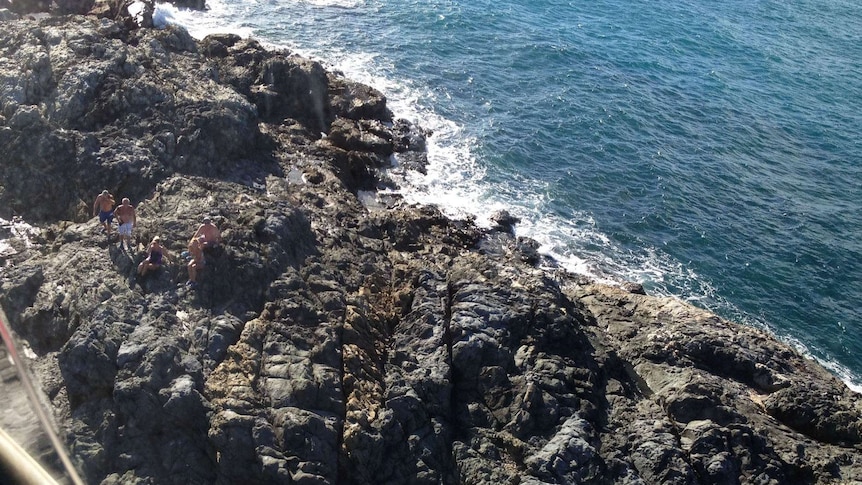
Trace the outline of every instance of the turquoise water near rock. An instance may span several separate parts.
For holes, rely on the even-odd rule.
[[[455,1],[312,0],[304,1],[209,0],[207,13],[180,11],[161,5],[159,13],[187,27],[197,37],[228,30],[312,57],[386,93],[395,114],[431,129],[429,174],[404,180],[403,194],[411,201],[440,204],[452,215],[473,215],[481,225],[495,209],[504,208],[523,219],[517,233],[534,238],[567,269],[610,281],[625,279],[642,282],[650,293],[676,295],[737,321],[765,328],[824,363],[857,390],[862,390],[862,153],[862,10],[857,3],[839,0],[690,2],[685,0],[576,2],[551,0]]]

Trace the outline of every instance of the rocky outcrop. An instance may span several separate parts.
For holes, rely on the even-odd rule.
[[[89,14],[112,19],[127,21],[131,24],[136,23],[129,11],[129,7],[140,15],[138,21],[146,19],[145,25],[152,28],[153,13],[155,9],[155,0],[4,0],[0,0],[0,9],[5,9],[15,14],[21,15],[50,13],[56,15],[81,14],[79,15]],[[207,7],[205,0],[169,0],[161,3],[170,3],[177,7],[204,11]]]
[[[491,230],[444,217],[437,209],[398,203],[362,205],[356,192],[391,184],[385,175],[395,159],[404,170],[424,168],[424,132],[405,120],[393,120],[382,94],[325,71],[319,64],[227,34],[196,41],[180,28],[140,29],[105,19],[70,17],[3,21],[0,42],[0,218],[20,217],[41,231],[2,255],[0,300],[15,330],[37,356],[32,365],[87,483],[528,483],[850,483],[862,474],[862,401],[825,370],[761,331],[731,323],[679,301],[597,284],[547,267],[534,242],[513,236],[514,217],[500,212]],[[126,251],[105,238],[91,212],[93,199],[103,188],[133,201],[139,216],[133,249]],[[223,231],[222,249],[209,253],[197,287],[186,286],[185,244],[205,215]],[[135,274],[148,240],[159,234],[170,252],[169,263],[143,279]]]

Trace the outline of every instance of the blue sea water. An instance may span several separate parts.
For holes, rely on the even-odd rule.
[[[309,56],[385,92],[396,115],[431,128],[429,173],[402,181],[407,200],[441,205],[451,215],[472,215],[482,225],[493,210],[505,208],[522,219],[516,232],[535,239],[567,269],[608,281],[640,281],[650,293],[676,295],[730,319],[765,328],[827,366],[857,390],[862,390],[862,136],[862,5],[844,0],[593,1],[531,0],[472,1],[438,0],[208,0],[209,10],[201,13],[160,6],[159,14],[187,27],[195,37],[228,30]]]

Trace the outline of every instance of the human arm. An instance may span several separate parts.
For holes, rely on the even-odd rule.
[[[191,238],[190,237],[189,244],[191,244],[193,240],[194,241],[198,239],[200,237],[203,226],[200,226],[195,232]]]

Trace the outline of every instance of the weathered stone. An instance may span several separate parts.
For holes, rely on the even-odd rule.
[[[425,131],[404,120],[393,121],[381,93],[323,70],[320,64],[231,35],[213,35],[197,43],[182,28],[148,29],[103,13],[101,18],[71,17],[5,21],[0,46],[0,217],[20,216],[41,234],[0,233],[16,245],[0,269],[0,300],[15,331],[37,356],[33,367],[87,483],[511,483],[536,484],[567,483],[849,483],[862,474],[862,401],[836,378],[764,332],[729,322],[675,299],[650,297],[638,285],[604,286],[558,270],[544,270],[537,242],[511,234],[517,218],[496,214],[497,228],[485,232],[469,221],[447,219],[438,208],[392,204],[364,205],[358,193],[392,183],[387,170],[425,170]],[[104,188],[132,200],[139,215],[130,250],[117,248],[92,217],[92,198]],[[208,252],[196,286],[187,285],[187,243],[204,216],[210,216],[222,232],[222,247]],[[143,278],[136,275],[148,242],[158,234],[170,254],[163,266]]]

